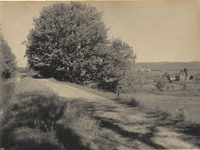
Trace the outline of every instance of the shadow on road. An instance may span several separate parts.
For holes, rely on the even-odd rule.
[[[156,128],[157,127],[153,126],[149,128],[150,132],[146,134],[142,134],[131,132],[128,131],[123,129],[117,125],[114,124],[117,122],[117,121],[109,119],[108,121],[106,118],[100,118],[96,117],[98,118],[96,119],[101,121],[100,126],[100,127],[109,129],[115,132],[125,138],[129,138],[129,140],[136,140],[140,141],[153,148],[158,149],[164,149],[166,148],[161,145],[157,144],[151,141],[151,139],[154,135],[155,131],[156,133]],[[120,124],[120,122],[117,123]]]
[[[153,126],[148,127],[149,132],[145,134],[133,132],[128,131],[120,127],[119,125],[133,126],[137,124],[138,125],[142,125],[140,126],[147,124],[147,122],[142,122],[144,121],[139,122],[125,123],[119,119],[119,120],[114,119],[109,117],[101,117],[95,116],[96,111],[97,112],[101,114],[101,112],[104,113],[112,113],[114,112],[119,113],[116,106],[114,106],[106,104],[101,104],[98,102],[88,102],[78,101],[77,99],[76,104],[79,105],[84,105],[87,111],[90,111],[92,115],[93,114],[95,119],[100,122],[100,127],[103,128],[110,130],[121,137],[125,138],[131,141],[137,140],[149,146],[150,147],[157,149],[164,149],[166,148],[161,145],[157,144],[152,141],[151,138],[154,137],[154,133],[158,131],[156,131],[156,126],[152,125]],[[128,144],[125,144],[126,147],[132,148],[136,148],[137,147],[132,147]],[[115,139],[115,141],[113,142],[120,143],[120,139]],[[111,139],[107,137],[107,140],[114,140],[113,138]]]
[[[187,125],[182,124],[184,125],[179,125],[175,128],[177,128],[177,132],[182,133],[188,135],[184,137],[183,136],[183,140],[192,142],[193,143],[199,148],[200,148],[200,125],[198,124],[185,124]]]

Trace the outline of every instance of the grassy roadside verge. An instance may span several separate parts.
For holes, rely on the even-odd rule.
[[[144,103],[137,99],[139,97],[134,97],[133,95],[129,94],[120,94],[120,98],[119,96],[118,98],[116,94],[102,91],[98,91],[97,89],[92,89],[86,86],[83,86],[71,83],[59,82],[52,79],[51,82],[56,82],[69,85],[97,95],[111,99],[125,105],[139,109],[140,107],[140,111],[142,111],[151,116],[153,116],[157,118],[156,122],[155,122],[157,126],[166,126],[177,132],[185,133],[187,135],[184,137],[180,137],[183,139],[187,141],[192,141],[190,142],[196,143],[196,145],[200,146],[199,139],[200,141],[200,131],[199,124],[186,120],[187,114],[184,107],[182,106],[181,106],[174,112],[169,111],[154,107],[148,105],[148,102]]]
[[[83,149],[81,150],[100,149],[104,150],[111,149],[116,149],[117,145],[103,138],[104,134],[109,134],[101,130],[99,126],[99,122],[94,119],[91,114],[90,114],[85,110],[84,105],[78,105],[78,100],[71,100],[60,98],[47,87],[46,87],[29,77],[23,79],[16,85],[16,94],[13,98],[12,101],[3,114],[0,121],[0,148],[16,150],[28,150],[26,149],[34,150],[38,149],[43,150],[62,150]]]

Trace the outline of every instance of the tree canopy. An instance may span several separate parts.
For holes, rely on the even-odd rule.
[[[133,65],[135,62],[136,56],[133,51],[132,47],[131,47],[126,43],[119,38],[113,38],[107,46],[107,53],[106,57],[105,62],[108,62],[101,68],[103,68],[101,72],[104,75],[102,76],[104,77],[100,78],[101,82],[104,82],[104,84],[100,84],[103,86],[105,83],[106,87],[108,85],[111,85],[106,88],[116,90],[119,85],[123,87],[122,85],[125,85],[125,82],[131,78],[133,74]]]
[[[1,32],[0,33],[0,74],[2,74],[2,76],[8,78],[6,77],[11,77],[14,73],[17,68],[16,63],[16,58],[15,56],[12,52],[10,47],[9,47],[7,42],[5,41],[3,36]]]
[[[29,66],[35,70],[40,72],[44,77],[52,76],[60,78],[70,79],[74,79],[80,77],[82,71],[94,68],[94,66],[97,62],[101,56],[103,52],[103,48],[107,42],[107,30],[104,23],[102,20],[102,12],[98,12],[96,8],[82,4],[78,2],[72,2],[71,4],[59,3],[54,4],[51,6],[43,8],[38,19],[37,17],[33,20],[34,24],[34,29],[31,30],[28,36],[26,55],[25,55],[28,59]]]
[[[107,29],[102,18],[103,13],[97,11],[96,7],[88,6],[79,2],[71,2],[70,4],[60,3],[53,4],[53,5],[42,9],[38,18],[34,18],[34,28],[28,34],[27,41],[23,42],[26,46],[26,52],[25,56],[28,60],[29,67],[38,72],[45,77],[54,77],[58,79],[82,83],[90,81],[97,83],[98,87],[116,89],[119,83],[126,73],[127,67],[134,63],[136,57],[132,49],[129,45],[118,38],[116,39],[108,40],[107,35],[108,27]]]

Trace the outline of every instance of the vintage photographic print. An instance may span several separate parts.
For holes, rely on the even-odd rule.
[[[0,1],[0,150],[120,150],[151,149],[200,149],[200,143],[200,23],[200,0],[136,0],[134,1]]]

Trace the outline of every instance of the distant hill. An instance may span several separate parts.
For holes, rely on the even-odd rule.
[[[180,70],[184,68],[188,69],[189,70],[200,70],[200,61],[194,61],[190,62],[142,62],[136,63],[136,68],[140,68],[140,67],[144,69],[159,70],[172,70],[170,71]]]

